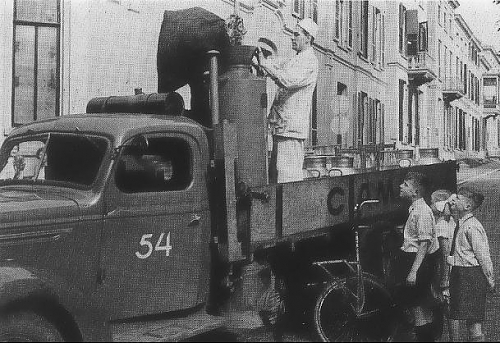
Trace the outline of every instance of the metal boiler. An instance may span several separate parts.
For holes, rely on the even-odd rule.
[[[236,126],[237,153],[236,170],[236,180],[245,182],[248,186],[252,187],[264,185],[268,183],[266,137],[267,128],[266,124],[267,104],[266,81],[264,77],[260,77],[252,73],[251,64],[252,57],[255,52],[256,48],[252,46],[235,46],[230,49],[228,59],[229,69],[219,77],[219,93],[220,119],[228,121]]]

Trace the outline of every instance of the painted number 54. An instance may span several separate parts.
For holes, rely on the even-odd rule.
[[[168,257],[172,248],[170,241],[170,231],[166,236],[165,244],[163,245],[164,238],[166,233],[161,233],[153,249],[153,244],[151,240],[153,239],[153,234],[144,234],[141,239],[139,243],[140,246],[143,247],[143,252],[145,249],[145,253],[141,253],[140,251],[136,251],[135,254],[138,258],[142,259],[146,259],[152,255],[153,251],[165,251],[166,256]]]

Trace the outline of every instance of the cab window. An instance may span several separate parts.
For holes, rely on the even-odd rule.
[[[177,191],[187,189],[190,185],[193,179],[192,172],[192,154],[188,142],[180,138],[166,137],[150,137],[140,136],[135,138],[123,146],[120,156],[117,162],[115,181],[119,190],[125,193],[155,192],[162,191]]]

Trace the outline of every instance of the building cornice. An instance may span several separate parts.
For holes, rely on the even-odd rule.
[[[448,2],[453,9],[455,9],[459,7],[460,5],[460,3],[458,1],[454,0],[449,0]]]
[[[460,14],[455,14],[455,19],[456,21],[460,26],[463,31],[472,42],[476,45],[478,49],[482,49],[482,45],[480,41],[475,37],[474,33],[470,28],[464,19]]]
[[[483,46],[483,51],[486,50],[492,51],[491,52],[492,56],[494,57],[498,65],[500,65],[500,57],[499,55],[492,46],[485,46],[484,48]]]

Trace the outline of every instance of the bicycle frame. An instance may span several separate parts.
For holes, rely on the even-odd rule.
[[[353,308],[354,312],[358,317],[361,316],[365,305],[365,294],[363,278],[363,269],[360,260],[359,237],[359,230],[362,229],[370,228],[370,226],[359,225],[359,221],[362,207],[368,204],[374,204],[379,202],[379,200],[372,199],[370,200],[366,200],[355,206],[354,209],[355,216],[353,226],[353,230],[355,234],[355,261],[350,261],[345,259],[333,260],[315,262],[312,264],[320,267],[320,269],[324,271],[329,281],[333,281],[339,278],[332,274],[327,267],[329,265],[334,265],[343,264],[348,267],[349,271],[357,276],[357,281],[356,294],[350,293],[356,299],[355,308]]]

